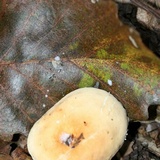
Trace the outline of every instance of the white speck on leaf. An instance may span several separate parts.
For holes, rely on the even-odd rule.
[[[45,97],[47,98],[48,96],[46,93]]]
[[[43,104],[43,108],[47,107],[45,106],[47,105]]]
[[[61,71],[61,69],[59,69],[58,72],[59,74]]]
[[[53,59],[55,59],[55,61],[60,61],[61,60],[59,56],[57,56]]]
[[[91,0],[91,2],[95,4],[95,3],[99,1],[100,0]]]
[[[112,82],[109,78],[108,81],[107,81],[109,86],[112,86]]]
[[[60,57],[58,56],[57,56],[52,60],[52,64],[55,69],[58,70],[58,73],[62,71],[61,70],[63,69],[63,64]]]
[[[131,42],[135,48],[139,48],[135,40],[132,36],[130,36],[128,37]]]

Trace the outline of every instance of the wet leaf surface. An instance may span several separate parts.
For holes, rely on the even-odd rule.
[[[20,133],[27,135],[34,122],[39,118],[62,97],[71,91],[81,87],[93,86],[99,81],[99,87],[110,92],[123,104],[127,111],[129,117],[134,120],[146,120],[148,117],[148,107],[151,105],[156,105],[160,103],[160,66],[159,59],[143,45],[138,34],[128,27],[121,24],[116,15],[117,9],[115,4],[111,1],[105,1],[101,0],[99,3],[93,4],[89,1],[81,0],[74,1],[74,0],[69,1],[65,0],[61,1],[34,1],[30,0],[26,1],[13,0],[7,2],[5,15],[0,20],[0,112],[0,137],[6,140],[11,140],[13,133]]]

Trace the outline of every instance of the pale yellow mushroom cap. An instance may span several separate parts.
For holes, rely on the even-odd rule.
[[[106,91],[94,88],[85,88],[81,89],[78,89],[70,93],[63,98],[57,103],[45,114],[35,123],[30,132],[28,138],[28,148],[29,152],[34,160],[110,160],[115,154],[119,149],[123,143],[126,135],[127,130],[128,120],[125,110],[119,101],[112,95]]]

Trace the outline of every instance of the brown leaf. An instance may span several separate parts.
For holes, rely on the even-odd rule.
[[[11,157],[11,156],[3,154],[0,153],[0,160],[13,160]]]
[[[11,150],[11,147],[9,143],[4,141],[0,139],[0,155],[1,153],[4,154],[9,154]],[[2,156],[2,155],[1,154],[1,156]]]
[[[25,153],[21,148],[17,147],[11,154],[11,155],[13,159],[14,160],[32,160],[32,158]]]
[[[136,120],[144,120],[148,118],[148,105],[160,103],[160,66],[159,59],[152,54],[142,43],[138,35],[129,28],[121,24],[117,17],[116,13],[117,9],[115,4],[111,1],[102,0],[95,4],[84,0],[70,1],[66,0],[60,1],[31,1],[20,1],[14,0],[7,2],[6,14],[0,21],[0,77],[0,137],[6,140],[11,140],[13,134],[16,133],[27,135],[34,122],[39,118],[62,97],[69,92],[78,88],[92,86],[99,82],[101,88],[112,93],[115,97],[119,99],[126,109],[130,118]]]

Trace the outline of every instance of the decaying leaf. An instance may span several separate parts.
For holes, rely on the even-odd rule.
[[[11,154],[11,155],[13,159],[14,160],[31,160],[33,159],[20,148],[18,146]]]
[[[9,156],[10,150],[11,152],[11,147],[9,143],[10,142],[6,142],[0,139],[0,160],[12,160],[11,156]]]
[[[0,160],[13,160],[11,156],[3,154],[0,153]]]
[[[132,29],[122,24],[117,17],[117,9],[115,3],[109,0],[108,1],[102,0],[94,4],[90,1],[83,0],[43,1],[35,1],[29,0],[27,1],[14,0],[7,1],[5,14],[0,20],[0,114],[0,137],[9,141],[14,133],[20,133],[27,135],[34,122],[68,92],[81,87],[92,87],[99,82],[99,87],[110,92],[123,104],[127,111],[129,117],[134,120],[144,120],[148,119],[148,107],[151,105],[156,105],[160,103],[160,66],[159,59],[150,51],[144,46],[138,34],[132,31]]]
[[[0,139],[0,154],[4,154],[5,156],[5,154],[9,154],[11,149],[11,147],[9,143],[4,141]],[[3,155],[1,155],[1,156],[2,156]]]

